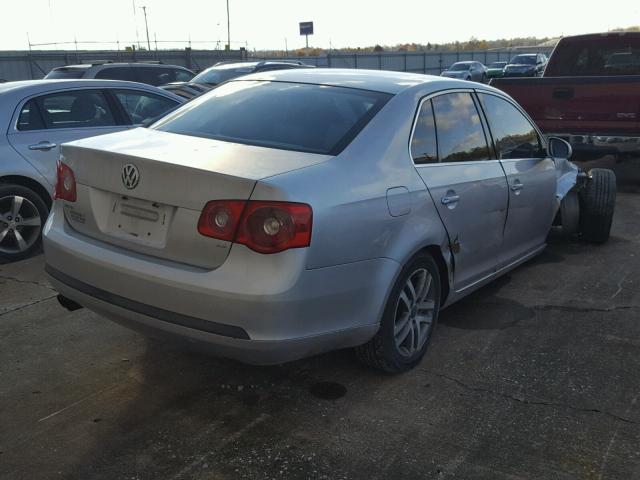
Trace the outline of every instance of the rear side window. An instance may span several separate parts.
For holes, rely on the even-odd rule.
[[[191,80],[194,76],[192,73],[186,70],[179,69],[173,69],[175,81],[182,82],[187,82]]]
[[[110,67],[104,68],[95,73],[95,78],[100,79],[106,79],[128,81],[136,81],[135,75],[131,67],[125,66],[119,67]]]
[[[19,116],[17,128],[22,131],[40,130],[45,128],[44,124],[35,100],[29,100],[23,107]]]
[[[499,159],[511,159],[544,158],[545,154],[537,132],[533,126],[519,110],[509,102],[494,95],[479,94],[483,108],[486,114],[493,137]]]
[[[176,106],[178,102],[153,94],[132,90],[114,90],[114,94],[131,120],[131,124],[141,124],[159,117]]]
[[[176,81],[175,70],[167,67],[141,66],[134,68],[136,75],[136,81],[155,86],[163,85],[172,82]]]
[[[440,162],[453,162],[486,160],[490,158],[490,154],[479,115],[472,97],[469,93],[451,93],[438,96],[432,99],[435,117]]]
[[[106,99],[100,90],[77,90],[38,97],[38,102],[46,128],[81,128],[107,126],[112,126],[116,124],[113,115]]]
[[[431,100],[426,100],[422,104],[415,126],[413,136],[411,142],[411,154],[415,164],[420,164],[437,162],[437,149],[436,132],[434,114]]]
[[[232,142],[305,152],[336,155],[348,144],[392,96],[384,93],[349,88],[281,82],[257,81],[233,81],[225,84],[190,102],[153,127],[159,130]]]

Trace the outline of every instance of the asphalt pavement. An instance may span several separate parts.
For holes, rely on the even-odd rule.
[[[640,479],[640,194],[619,193],[612,237],[605,246],[553,239],[542,255],[443,312],[428,354],[415,370],[399,376],[380,374],[358,364],[351,351],[336,352],[280,366],[254,367],[205,356],[152,341],[83,309],[70,313],[60,307],[43,273],[43,256],[0,266],[0,478],[5,479],[354,479]]]

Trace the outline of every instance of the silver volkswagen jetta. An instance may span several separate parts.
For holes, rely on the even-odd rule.
[[[316,69],[259,73],[230,82],[181,107],[150,127],[70,143],[62,147],[54,208],[45,228],[46,270],[66,306],[75,302],[116,321],[146,331],[163,332],[205,345],[216,354],[256,364],[278,363],[342,347],[356,347],[362,361],[390,372],[410,369],[424,355],[440,310],[540,252],[554,220],[567,234],[581,232],[586,239],[601,242],[608,237],[616,190],[610,172],[597,170],[585,175],[567,160],[571,148],[559,138],[547,143],[525,113],[507,96],[491,87],[438,77],[391,72]]]

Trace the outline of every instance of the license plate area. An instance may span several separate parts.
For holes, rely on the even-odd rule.
[[[116,196],[113,200],[107,228],[108,233],[113,236],[144,245],[162,249],[166,244],[167,234],[173,212],[173,207],[150,201],[124,196]]]

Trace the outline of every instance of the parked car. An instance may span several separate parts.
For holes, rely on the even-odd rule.
[[[363,361],[388,372],[412,368],[424,356],[440,310],[541,252],[554,218],[567,231],[580,228],[585,239],[603,243],[609,235],[615,199],[615,179],[608,169],[582,174],[568,159],[571,147],[561,139],[545,140],[521,107],[497,89],[452,79],[396,72],[329,69],[303,69],[255,74],[231,81],[184,105],[150,127],[64,144],[53,210],[44,231],[46,270],[63,304],[73,309],[80,304],[123,324],[204,345],[216,354],[258,364],[278,363],[337,348],[354,347]]]
[[[541,76],[543,73],[548,61],[546,55],[538,53],[538,54],[532,53],[534,54],[519,54],[513,57],[503,69],[503,77],[532,77]]]
[[[174,81],[189,81],[196,75],[190,70],[180,66],[162,64],[158,62],[118,63],[110,61],[95,61],[90,63],[53,68],[44,78],[48,79],[107,79],[139,82],[155,86],[163,85]]]
[[[455,63],[441,73],[441,76],[446,77],[479,82],[486,83],[487,77],[486,67],[482,63],[475,61],[464,61]]]
[[[41,231],[51,206],[60,144],[77,139],[123,130],[148,122],[179,105],[184,100],[168,92],[143,84],[130,82],[91,80],[18,81],[0,84],[0,127],[3,133],[0,137],[0,258],[14,260],[26,257],[40,246]]]
[[[491,79],[492,78],[499,78],[503,76],[504,67],[509,63],[505,61],[498,61],[496,62],[492,62],[487,68],[487,78]]]
[[[185,82],[176,82],[170,83],[161,87],[185,98],[190,99],[200,95],[222,83],[231,79],[241,76],[259,72],[301,68],[313,68],[299,61],[270,61],[248,62],[233,62],[221,62],[203,71],[194,77],[191,81]]]
[[[528,79],[494,79],[491,84],[508,93],[518,101],[546,134],[563,138],[570,142],[576,154],[585,159],[611,154],[619,157],[636,156],[640,153],[640,103],[638,95],[640,91],[640,32],[583,35],[562,38],[555,48],[542,78]]]

